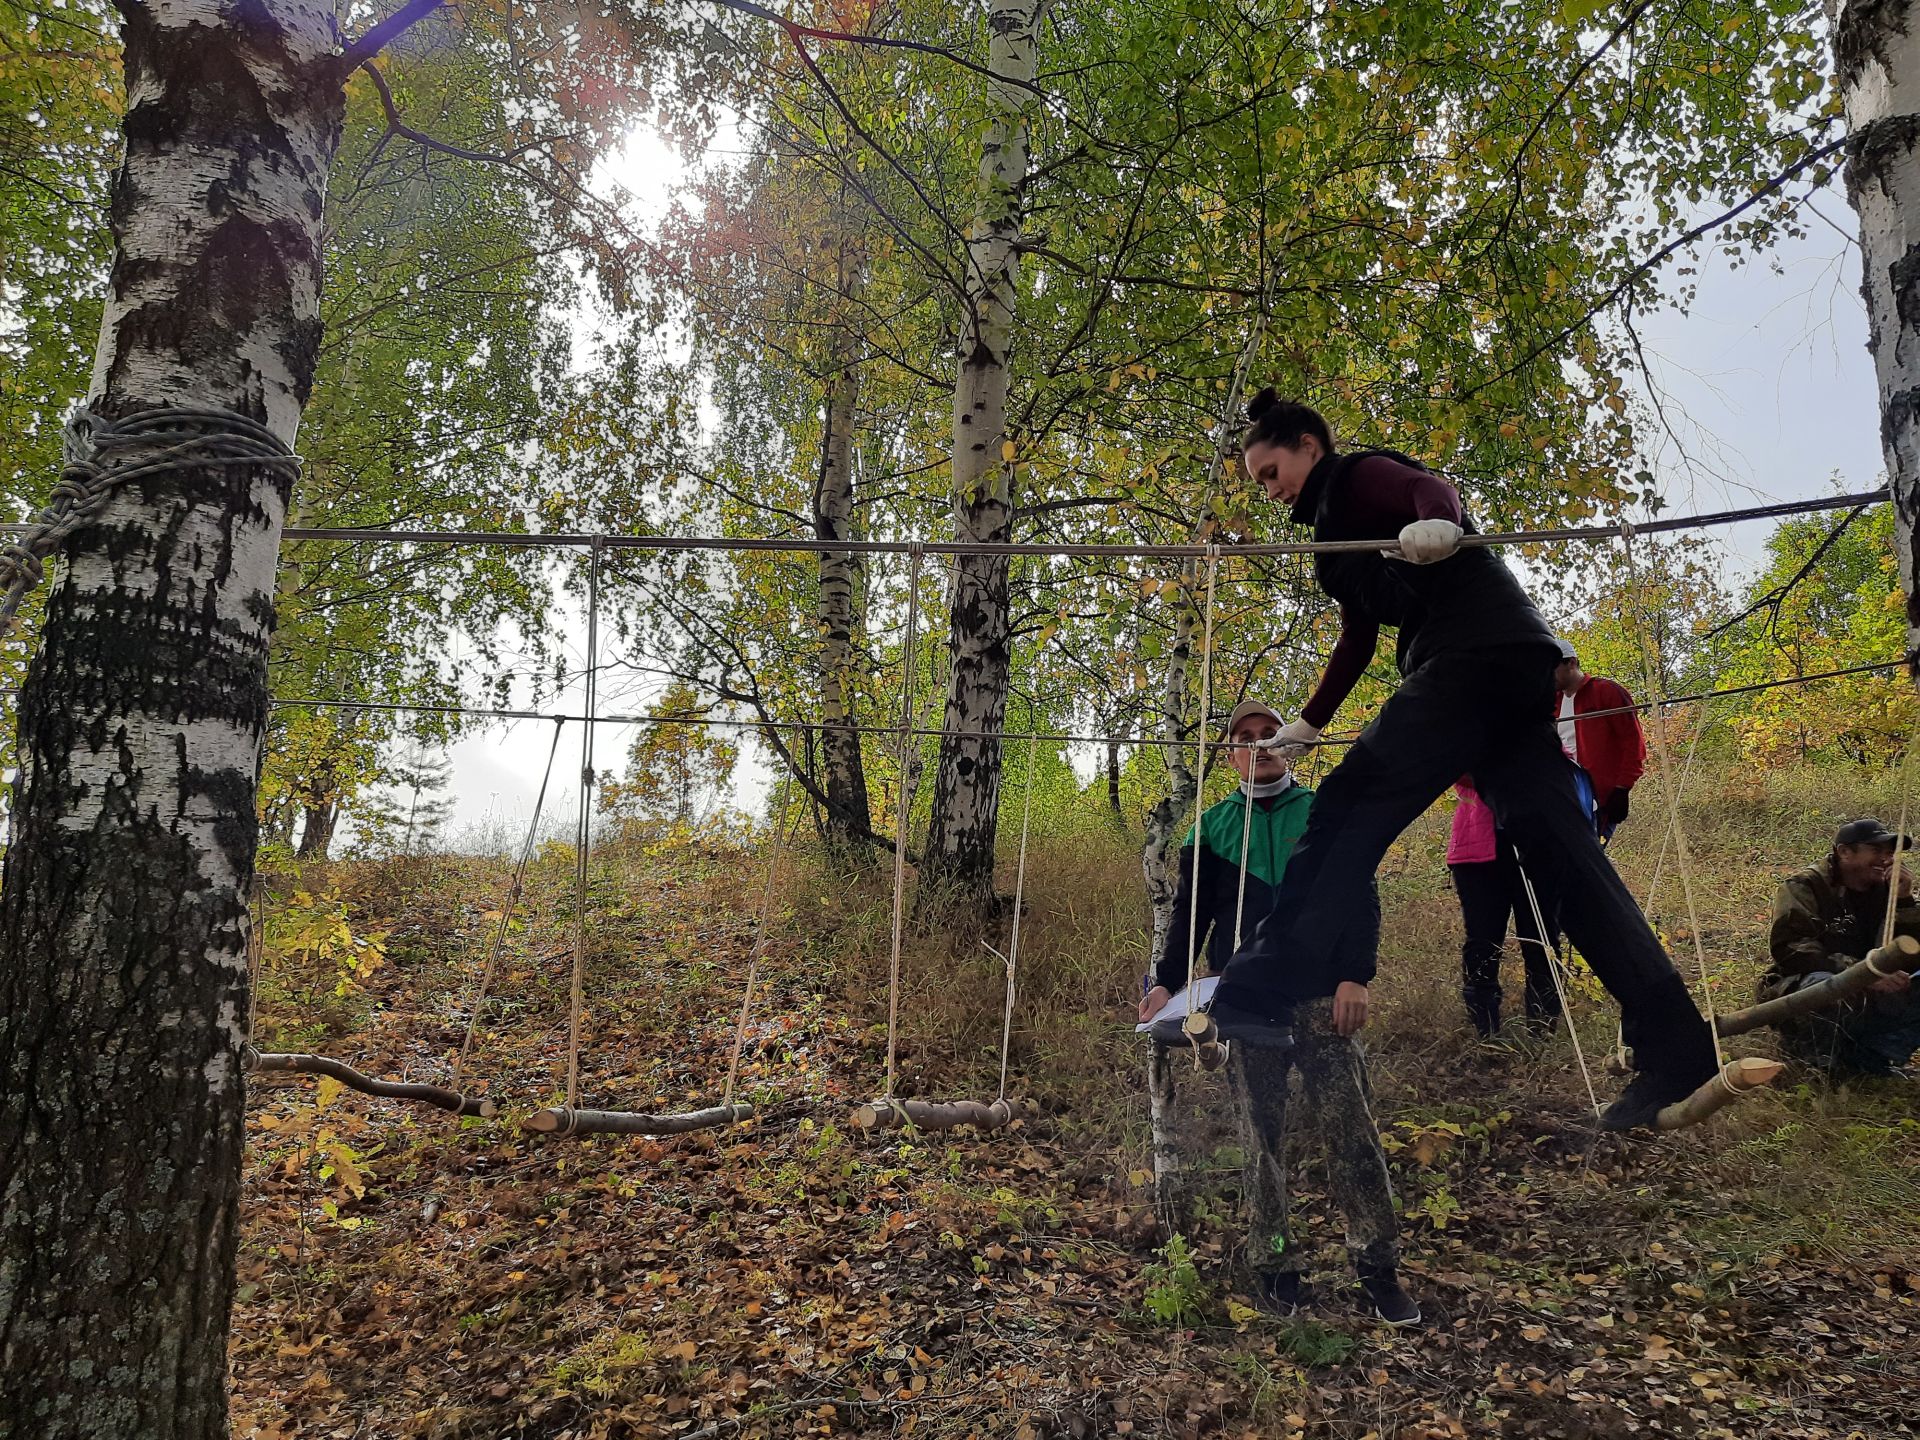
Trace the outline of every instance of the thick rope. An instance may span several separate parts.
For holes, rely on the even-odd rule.
[[[428,714],[504,720],[588,721],[582,713],[298,696],[269,696],[269,705],[281,708],[348,709],[385,713]],[[912,728],[912,737],[977,739],[991,736],[1007,742],[1036,738],[1061,744],[1119,744],[1148,748],[1185,748],[1187,741],[1146,734],[1096,735],[1070,732],[951,729],[927,726]],[[1904,668],[1905,660],[1890,660],[1710,691],[1668,697],[1658,705],[1666,708],[1701,701],[1803,686],[1828,680]],[[725,729],[761,730],[765,720],[717,717],[645,715],[616,712],[594,716],[589,723],[644,727],[695,725]],[[883,735],[898,740],[898,725],[877,726],[840,721],[831,722],[781,721],[783,728],[799,733],[846,732]],[[1307,750],[1307,780],[1311,782],[1322,751],[1358,743],[1356,734],[1284,743]],[[1583,720],[1656,709],[1653,701],[1586,712]],[[17,696],[19,687],[0,687],[0,696]]]
[[[1203,846],[1199,842],[1198,828],[1205,809],[1206,753],[1210,719],[1214,608],[1218,560],[1218,547],[1209,547],[1207,558],[1202,647],[1201,691],[1196,743],[1194,821],[1196,832],[1187,949],[1187,987],[1191,995],[1197,979],[1197,955],[1200,871]]]
[[[577,1105],[580,1043],[584,1005],[584,978],[588,940],[589,880],[592,802],[594,784],[593,751],[594,726],[589,722],[583,728],[579,818],[575,873],[576,911],[575,940],[569,999],[569,1029],[565,1104],[571,1109]],[[584,682],[584,712],[592,718],[597,704],[597,640],[601,551],[597,545],[589,553],[587,624]]]
[[[911,553],[914,548],[937,556],[989,555],[1094,558],[1204,558],[1208,547],[1202,544],[1051,544],[1035,542],[984,542],[721,537],[715,536],[601,535],[561,532],[422,531],[371,527],[299,527],[286,529],[283,539],[294,542],[387,543],[515,548],[586,548],[598,542],[610,550],[670,551],[723,551],[814,554],[826,551],[866,555]],[[1778,503],[1644,522],[1638,534],[1666,533],[1797,515],[1840,511],[1885,502],[1890,495],[1885,487],[1870,492]],[[1460,548],[1527,546],[1568,541],[1609,541],[1620,535],[1617,524],[1543,530],[1465,535]],[[1308,541],[1220,547],[1229,556],[1265,557],[1327,553],[1373,553],[1398,549],[1397,536],[1368,540]],[[26,527],[0,526],[0,533],[21,533]]]
[[[1016,993],[1016,982],[1033,792],[1037,742],[1030,737],[1027,754],[1027,770],[1013,904],[1013,914],[1008,953],[1005,958],[1006,981],[998,1099],[1005,1101],[1007,1094],[1011,1033]]]
[[[784,842],[787,805],[791,772],[783,774],[775,802],[773,834],[767,875],[761,901],[757,933],[750,951],[743,998],[735,1031],[722,1104],[723,1108],[731,1108],[757,979],[757,968],[765,950],[771,925],[777,878]]]
[[[1904,865],[1903,856],[1913,785],[1913,769],[1915,752],[1920,749],[1920,729],[1909,737],[1907,749],[1901,768],[1901,802],[1896,832],[1897,839],[1893,867],[1888,876],[1888,894],[1880,940],[1881,948],[1889,945],[1893,938],[1898,900],[1899,878]]]
[[[1646,688],[1655,703],[1650,713],[1656,752],[1662,780],[1662,792],[1674,845],[1675,871],[1679,875],[1700,977],[1700,990],[1718,1067],[1725,1067],[1726,1059],[1717,1027],[1709,970],[1696,904],[1690,855],[1680,815],[1679,797],[1667,741],[1666,724],[1656,661],[1642,622],[1633,626],[1642,657]],[[1645,616],[1645,588],[1633,552],[1634,526],[1622,521],[1619,529],[1637,610]]]
[[[1516,854],[1516,869],[1521,878],[1535,926],[1535,942],[1545,954],[1567,1030],[1581,1075],[1596,1117],[1603,1113],[1579,1035],[1563,974],[1561,956],[1547,941],[1547,929],[1535,889],[1528,873]],[[1521,936],[1523,959],[1526,940]]]
[[[1245,794],[1245,802],[1242,815],[1243,831],[1240,849],[1234,928],[1234,951],[1238,953],[1242,938],[1248,863],[1250,850],[1250,834],[1253,815],[1253,801],[1251,767],[1243,787]]]
[[[46,564],[74,532],[103,513],[116,489],[130,481],[161,473],[230,465],[257,466],[279,471],[290,482],[297,476],[301,462],[270,429],[244,415],[217,407],[162,407],[138,411],[114,423],[83,405],[75,410],[65,425],[63,468],[44,509],[0,554],[0,636],[10,631],[25,596],[44,579]]]
[[[546,795],[565,721],[556,722],[550,750],[529,823],[528,832],[510,879],[509,887],[474,996],[468,1008],[469,1016],[460,1048],[452,1065],[449,1089],[459,1091],[463,1069],[475,1037],[480,1016],[487,1000],[509,930],[513,912],[521,895],[525,877],[536,843]]]
[[[924,552],[916,545],[910,552],[907,610],[903,655],[901,722],[899,729],[899,751],[900,773],[895,835],[885,1084],[884,1099],[893,1100],[895,1093],[900,978],[904,915],[904,892],[907,831],[910,817],[909,788],[914,686],[917,660],[918,591]]]

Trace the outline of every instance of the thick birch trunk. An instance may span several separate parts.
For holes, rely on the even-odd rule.
[[[254,796],[266,711],[266,656],[287,484],[253,466],[160,473],[117,490],[103,515],[73,536],[19,707],[19,774],[0,910],[0,1438],[226,1437],[227,1342],[242,1141],[246,896],[257,843]],[[113,185],[110,218],[117,245],[89,400],[110,420],[153,406],[222,406],[252,416],[291,446],[309,390],[320,336],[321,212],[344,109],[333,5],[299,0],[156,0],[125,8],[126,156]]]
[[[863,630],[863,566],[858,555],[842,551],[822,551],[818,560],[821,694],[821,779],[826,801],[824,836],[830,850],[843,858],[873,858],[866,839],[871,829],[870,801],[852,697],[860,656],[859,638]],[[817,539],[852,539],[854,502],[853,448],[860,383],[858,360],[859,337],[852,312],[861,287],[863,260],[854,241],[842,234],[836,261],[836,304],[826,381],[822,454],[812,514]]]
[[[1177,870],[1185,822],[1196,795],[1197,780],[1188,744],[1190,737],[1186,716],[1188,677],[1201,618],[1192,598],[1199,574],[1199,562],[1191,559],[1182,567],[1180,607],[1168,649],[1160,702],[1160,733],[1169,744],[1158,747],[1168,772],[1168,793],[1148,812],[1142,861],[1152,918],[1149,966],[1164,953],[1179,881]]]
[[[1005,543],[1010,537],[1013,468],[1004,451],[1024,194],[1028,173],[1028,119],[1037,67],[1036,35],[1044,0],[988,0],[990,118],[982,140],[977,211],[968,239],[966,291],[955,393],[952,467],[956,540]],[[1009,568],[1006,556],[957,556],[949,642],[949,679],[929,830],[920,874],[922,906],[991,908],[1002,753],[998,735],[1004,723],[1009,679],[1010,639]]]
[[[1920,601],[1915,588],[1915,532],[1920,520],[1920,0],[1825,0],[1833,31],[1837,76],[1850,130],[1845,184],[1861,225],[1863,288],[1878,379],[1884,461],[1897,513],[1896,535],[1902,582],[1907,592],[1908,658],[1920,651]]]

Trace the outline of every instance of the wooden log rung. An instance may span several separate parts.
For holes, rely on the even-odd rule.
[[[1655,1128],[1664,1131],[1683,1129],[1700,1123],[1753,1090],[1771,1083],[1786,1067],[1780,1061],[1755,1057],[1747,1057],[1730,1061],[1708,1081],[1684,1099],[1664,1107],[1655,1117]]]
[[[243,1051],[243,1068],[250,1072],[280,1072],[328,1076],[357,1091],[380,1097],[421,1103],[462,1116],[491,1117],[497,1113],[497,1104],[491,1099],[466,1096],[454,1091],[430,1084],[382,1081],[369,1076],[339,1060],[314,1054],[261,1052],[248,1045]]]
[[[536,1110],[522,1122],[523,1128],[534,1133],[567,1136],[586,1134],[623,1134],[649,1136],[676,1135],[704,1129],[716,1128],[749,1118],[756,1108],[750,1103],[737,1103],[684,1112],[662,1114],[578,1109],[562,1105]]]
[[[998,1100],[988,1103],[969,1101],[938,1102],[914,1099],[878,1099],[856,1107],[851,1121],[856,1127],[865,1130],[910,1126],[931,1130],[947,1130],[968,1126],[984,1131],[1004,1128],[1017,1116],[1034,1113],[1030,1102]]]
[[[1910,936],[1897,936],[1889,945],[1877,949],[1827,979],[1716,1018],[1716,1028],[1722,1037],[1739,1035],[1764,1026],[1776,1026],[1836,1006],[1861,996],[1875,981],[1920,969],[1920,941]]]

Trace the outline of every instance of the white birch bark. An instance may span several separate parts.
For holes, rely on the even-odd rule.
[[[1908,656],[1920,655],[1920,603],[1915,590],[1915,530],[1920,521],[1920,0],[1825,0],[1833,32],[1837,78],[1850,130],[1846,171],[1847,191],[1861,223],[1864,292],[1878,382],[1884,461],[1896,508],[1896,535],[1902,582],[1908,594]]]
[[[831,850],[844,859],[871,860],[873,853],[865,842],[871,826],[870,801],[853,699],[860,659],[859,640],[864,630],[864,567],[860,555],[846,551],[822,551],[818,560],[820,659],[822,786],[826,798],[825,837]],[[859,338],[854,314],[862,287],[864,259],[851,231],[852,218],[844,205],[837,210],[841,231],[836,248],[834,305],[826,366],[822,450],[812,516],[817,539],[832,541],[852,538],[855,495],[853,452],[860,391]]]
[[[988,0],[990,118],[982,138],[977,209],[968,237],[966,282],[955,393],[952,476],[956,541],[1005,542],[1011,535],[1013,464],[1005,458],[1007,404],[1015,330],[1020,238],[1028,173],[1028,123],[1038,62],[1037,30],[1045,0]],[[921,873],[921,905],[991,906],[1002,755],[998,734],[1004,723],[1009,679],[1010,613],[1006,556],[957,556],[949,638],[949,678],[928,838]]]
[[[254,798],[266,710],[266,657],[287,482],[252,466],[163,472],[120,489],[102,516],[73,535],[19,707],[20,769],[0,907],[0,1373],[7,1375],[0,1437],[225,1437],[226,1349],[241,1147],[247,889],[257,840]],[[155,406],[222,407],[246,414],[293,444],[319,349],[322,208],[345,105],[334,6],[308,0],[157,0],[124,7],[125,151],[109,213],[117,244],[88,403],[110,420]]]

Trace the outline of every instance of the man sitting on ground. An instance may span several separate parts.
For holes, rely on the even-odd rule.
[[[1397,1279],[1397,1225],[1388,1170],[1371,1110],[1363,1050],[1354,1038],[1366,1021],[1374,962],[1370,944],[1341,945],[1327,974],[1303,977],[1292,1048],[1231,1045],[1228,1069],[1242,1126],[1246,1203],[1250,1212],[1247,1253],[1260,1309],[1287,1316],[1307,1302],[1302,1283],[1307,1255],[1292,1243],[1288,1220],[1286,1141],[1289,1071],[1300,1070],[1303,1098],[1325,1139],[1331,1195],[1346,1218],[1348,1250],[1377,1316],[1396,1327],[1418,1324],[1421,1312]],[[1281,718],[1262,703],[1247,700],[1234,710],[1228,725],[1229,760],[1242,777],[1241,790],[1204,811],[1179,858],[1179,892],[1152,986],[1138,1008],[1141,1023],[1151,1020],[1189,980],[1189,941],[1220,970],[1245,935],[1267,916],[1295,843],[1305,829],[1313,793],[1294,782],[1278,750],[1253,747],[1279,733]],[[1356,942],[1372,933],[1364,925],[1355,929]]]
[[[1775,899],[1770,937],[1771,969],[1760,985],[1759,1000],[1773,999],[1833,975],[1878,946],[1884,923],[1890,882],[1899,885],[1894,933],[1920,936],[1920,904],[1915,904],[1912,877],[1895,860],[1896,850],[1911,843],[1871,817],[1842,825],[1826,860],[1784,880]],[[1837,1078],[1898,1074],[1920,1047],[1920,991],[1905,972],[1874,981],[1863,998],[1781,1026],[1782,1046],[1791,1057]]]

